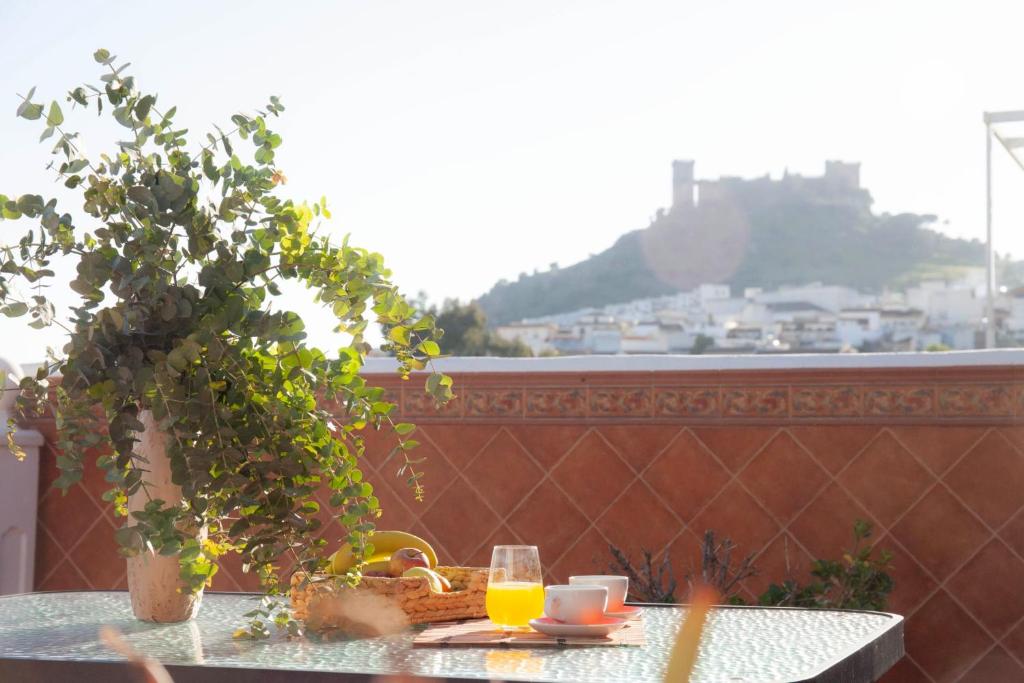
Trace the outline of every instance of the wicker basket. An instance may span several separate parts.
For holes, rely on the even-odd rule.
[[[388,578],[384,577],[363,577],[357,587],[348,587],[326,576],[318,576],[304,583],[304,576],[297,574],[292,576],[290,596],[295,617],[306,622],[308,628],[315,630],[351,630],[353,626],[352,609],[346,609],[346,605],[375,596],[401,618],[403,612],[406,623],[416,624],[486,617],[485,599],[488,580],[488,568],[437,566],[435,570],[450,581],[453,591],[445,593],[432,592],[425,577]]]

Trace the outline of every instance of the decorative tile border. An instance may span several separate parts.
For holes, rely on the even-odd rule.
[[[789,394],[788,387],[731,387],[723,390],[723,414],[732,417],[787,417],[789,409]]]
[[[650,416],[652,403],[651,396],[651,389],[646,387],[603,387],[590,389],[590,416],[601,417],[639,417]]]
[[[448,420],[458,418],[512,420],[551,419],[586,419],[603,420],[619,418],[692,421],[781,420],[800,422],[820,419],[875,422],[881,419],[940,421],[950,419],[986,419],[999,424],[1024,416],[1024,384],[1016,382],[970,382],[926,381],[914,383],[847,383],[711,384],[677,386],[628,384],[605,386],[574,382],[559,386],[530,386],[531,375],[523,374],[527,381],[510,383],[455,377],[455,400],[441,409],[416,386],[388,387],[387,397],[399,401],[403,418]]]
[[[956,385],[940,387],[938,394],[939,414],[953,416],[998,415],[1012,416],[1014,412],[1013,387],[1002,385]]]
[[[846,386],[829,386],[825,387],[792,387],[792,414],[796,417],[854,417],[862,414],[862,399],[860,391],[856,387]]]
[[[526,417],[549,418],[585,417],[587,413],[586,391],[582,389],[554,388],[526,388]]]
[[[878,376],[858,378],[820,373],[805,378],[770,375],[748,382],[726,375],[702,375],[692,382],[677,374],[647,373],[574,375],[512,374],[454,376],[456,399],[439,410],[416,382],[401,382],[390,376],[368,375],[368,383],[386,388],[386,397],[399,403],[401,417],[417,420],[446,420],[461,419],[513,421],[546,420],[591,420],[599,422],[623,418],[661,422],[727,422],[731,424],[747,419],[776,420],[798,423],[814,420],[873,423],[885,420],[932,422],[979,419],[1002,425],[1024,417],[1024,381],[1011,374],[1008,382],[980,374],[976,379],[959,368],[957,374],[934,371],[919,379],[894,370],[892,382]]]
[[[934,391],[933,387],[913,386],[904,386],[900,387],[875,387],[864,389],[864,414],[872,416],[894,416],[915,417],[930,416],[934,414]]]
[[[521,417],[523,413],[523,391],[519,389],[471,389],[465,391],[463,397],[465,405],[465,417]]]
[[[680,417],[717,417],[720,413],[719,389],[715,387],[695,387],[691,388],[655,388],[655,415],[659,416]]]
[[[462,399],[460,395],[461,391],[456,390],[456,397],[443,406],[439,407],[431,396],[420,390],[412,390],[407,388],[402,391],[402,400],[401,404],[403,417],[459,417],[462,413]]]

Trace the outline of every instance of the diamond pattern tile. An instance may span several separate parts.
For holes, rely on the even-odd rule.
[[[880,683],[931,683],[931,679],[908,657],[905,657],[900,660],[887,672],[879,679]]]
[[[99,519],[90,531],[88,537],[74,547],[69,554],[69,558],[92,588],[98,589],[115,584],[121,576],[126,573],[126,565],[124,561],[117,563],[107,562],[106,558],[118,556],[118,546],[114,538],[115,528],[105,516]]]
[[[836,557],[849,548],[853,541],[853,524],[859,518],[870,522],[872,518],[865,509],[837,485],[833,483],[828,486],[788,527],[792,535],[816,558]]]
[[[417,511],[421,512],[426,503],[417,502],[412,496],[406,494],[400,495],[395,493],[393,489],[385,485],[377,484],[374,488],[374,494],[378,499],[382,515],[376,522],[378,528],[383,529],[398,530],[409,529],[418,517]],[[325,538],[332,539],[340,537],[345,529],[333,520],[325,521]],[[379,482],[384,474],[376,476],[375,481]],[[329,506],[321,505],[322,512]]]
[[[937,475],[941,475],[986,433],[986,429],[966,426],[930,426],[896,426],[891,429],[896,438],[916,455]]]
[[[665,551],[669,559],[672,575],[677,584],[675,595],[678,601],[685,601],[688,597],[689,586],[686,578],[701,576],[702,544],[703,533],[698,537],[691,528],[687,528],[669,544]],[[662,560],[658,559],[655,566],[660,568]],[[734,551],[733,556],[740,555],[739,551]]]
[[[1019,661],[1024,663],[1024,621],[1020,621],[1002,640],[1002,645]]]
[[[999,429],[998,431],[1020,450],[1024,450],[1024,426],[1014,426]]]
[[[367,427],[358,432],[364,443],[364,450],[359,462],[360,468],[366,472],[375,472],[388,458],[392,450],[397,444],[394,434],[385,429],[378,430]],[[417,432],[415,438],[422,442],[421,434]]]
[[[535,487],[543,477],[544,473],[527,453],[507,431],[502,430],[492,438],[472,462],[464,470],[465,477],[478,492],[486,492],[488,501],[493,509],[502,517],[506,516],[522,502],[527,493]]]
[[[730,475],[709,452],[704,445],[687,430],[682,432],[656,457],[642,476],[648,484],[684,522],[690,521],[721,489],[730,479]]]
[[[589,527],[576,541],[558,561],[551,565],[550,577],[553,582],[563,583],[568,581],[569,576],[585,574],[601,574],[609,571],[609,566],[612,560],[609,550],[609,544],[594,527]]]
[[[805,506],[811,501],[829,479],[827,472],[820,467],[802,446],[793,439],[787,432],[783,431],[776,436],[756,455],[739,476],[745,485],[780,522],[787,523]]]
[[[694,520],[689,526],[698,538],[703,537],[705,530],[712,529],[718,536],[730,536],[738,547],[737,552],[744,554],[760,551],[776,534],[779,528],[775,521],[753,497],[736,482],[728,485]]]
[[[987,544],[959,571],[947,582],[947,587],[978,620],[996,636],[1000,637],[1019,621],[1024,611],[1024,562],[999,540],[994,539]]]
[[[39,523],[46,528],[61,547],[66,549],[74,546],[99,517],[103,516],[102,508],[91,498],[83,486],[76,484],[68,489],[67,495],[63,495],[59,490],[50,489],[39,503]]]
[[[985,541],[989,534],[983,525],[958,501],[943,486],[936,486],[892,529],[893,535],[921,564],[940,580],[944,580],[973,554]]]
[[[595,523],[613,545],[630,554],[637,554],[642,549],[658,552],[681,530],[682,526],[665,506],[654,496],[646,485],[637,481],[626,490]]]
[[[543,567],[550,567],[572,546],[588,526],[587,519],[564,493],[548,479],[534,490],[530,496],[508,519],[508,526],[526,543],[537,546]]]
[[[887,572],[894,581],[894,588],[887,605],[887,610],[904,615],[911,615],[938,586],[919,563],[890,535],[876,540],[877,547],[891,554],[890,566]]]
[[[790,534],[781,533],[755,558],[754,564],[758,573],[745,581],[746,587],[756,595],[760,595],[772,584],[779,584],[788,579],[804,583],[811,568],[813,559]],[[747,553],[733,551],[733,562],[738,564],[746,557]]]
[[[503,524],[474,551],[466,561],[467,566],[484,567],[489,567],[491,560],[493,548],[497,545],[521,545],[525,542],[515,534],[508,526]]]
[[[87,453],[87,458],[91,458],[91,462],[83,468],[83,476],[81,481],[81,485],[93,500],[98,502],[104,509],[108,504],[102,501],[102,496],[105,491],[109,489],[111,485],[104,480],[104,471],[94,465],[95,459],[99,454],[96,449],[90,449]]]
[[[552,472],[551,476],[572,498],[581,509],[593,520],[636,478],[633,472],[597,431],[591,431],[579,441]]]
[[[789,431],[791,435],[814,455],[815,459],[834,475],[841,470],[879,433],[878,427],[870,426],[815,425],[791,427]]]
[[[35,552],[34,583],[37,588],[59,564],[65,560],[66,555],[63,549],[44,528],[38,527]]]
[[[944,476],[944,481],[959,497],[990,525],[998,527],[1024,506],[1024,456],[999,433],[991,431],[969,451],[966,456]]]
[[[461,563],[465,562],[483,539],[487,538],[498,526],[500,519],[487,505],[481,495],[468,486],[452,485],[441,494],[436,501],[421,517],[422,525],[431,531],[434,536],[441,538],[451,557],[451,561]]]
[[[739,429],[728,427],[698,427],[693,430],[696,436],[730,469],[735,472],[742,468],[758,450],[764,446],[778,430],[771,427],[746,427]]]
[[[908,652],[912,653],[916,663],[937,682],[955,681],[975,664],[978,659],[992,644],[992,640],[972,618],[969,614],[956,604],[945,591],[940,591],[923,606],[919,611],[909,618],[905,627],[905,644]]]
[[[559,461],[588,430],[585,426],[572,424],[568,425],[557,425],[531,424],[526,426],[514,425],[507,427],[510,432],[543,467],[550,469]],[[462,427],[450,430],[457,435]]]
[[[883,432],[860,453],[840,476],[839,481],[882,523],[888,525],[896,521],[921,495],[934,482],[934,478],[889,432]]]
[[[456,469],[450,464],[445,456],[428,441],[424,440],[410,454],[411,460],[423,460],[415,465],[416,471],[424,473],[420,481],[429,496],[436,496],[446,489],[455,477]],[[410,505],[415,504],[415,495],[407,483],[406,475],[398,476],[397,472],[404,461],[404,454],[400,452],[393,454],[381,463],[375,479],[370,482],[378,489],[383,485],[389,487],[398,498]]]
[[[45,591],[76,590],[88,589],[89,585],[87,580],[70,560],[63,560],[50,572],[40,585],[36,586],[36,590]]]
[[[496,427],[489,425],[460,425],[458,430],[429,425],[422,428],[426,435],[454,466],[460,469],[465,468],[469,463],[498,432]]]
[[[616,450],[620,455],[635,471],[640,472],[675,438],[680,431],[678,427],[657,425],[650,426],[640,425],[610,425],[600,427],[600,432]]]
[[[999,646],[991,650],[964,676],[960,679],[962,683],[991,683],[997,681],[1024,681],[1024,667],[1019,663],[1004,649]]]
[[[1024,510],[1019,512],[999,530],[999,536],[1019,555],[1024,557]]]

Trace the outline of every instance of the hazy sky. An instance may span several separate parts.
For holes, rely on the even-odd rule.
[[[1024,2],[801,1],[517,2],[307,2],[47,3],[5,0],[0,5],[0,114],[0,193],[15,195],[54,189],[37,125],[14,117],[18,93],[37,85],[37,98],[63,97],[67,90],[100,74],[90,54],[101,45],[132,62],[132,72],[198,134],[277,93],[288,109],[276,128],[286,140],[277,157],[295,198],[329,196],[338,235],[351,231],[353,242],[383,252],[401,284],[410,291],[426,289],[433,299],[477,296],[499,279],[558,262],[564,266],[606,248],[623,232],[644,226],[657,208],[669,204],[671,159],[694,158],[698,177],[822,172],[824,159],[861,161],[863,181],[881,210],[937,213],[951,235],[984,237],[984,140],[982,110],[1024,108],[1024,59],[1020,41]],[[996,149],[996,249],[1024,255],[1024,175]],[[1,320],[0,354],[30,361],[48,339]],[[0,243],[15,233],[15,223],[1,223]],[[87,149],[108,148],[107,139],[97,139]]]

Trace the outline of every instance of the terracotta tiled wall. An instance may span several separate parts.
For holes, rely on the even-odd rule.
[[[746,582],[742,592],[751,599],[771,581],[805,574],[812,557],[838,557],[849,544],[855,518],[873,521],[878,544],[892,552],[896,586],[889,609],[907,616],[907,656],[886,681],[1024,680],[1024,427],[1024,372],[1009,367],[969,369],[679,373],[503,374],[456,376],[458,399],[439,413],[419,394],[419,384],[378,377],[400,403],[403,418],[418,423],[428,500],[418,505],[394,474],[398,464],[384,460],[392,444],[381,437],[370,437],[365,468],[383,504],[383,527],[408,529],[432,540],[446,562],[486,565],[494,543],[537,543],[550,580],[608,569],[610,542],[635,556],[642,547],[670,555],[677,578],[698,563],[698,537],[708,528],[734,538],[742,554],[755,553],[760,575]],[[58,491],[42,491],[37,564],[37,589],[124,587],[124,565],[115,559],[112,535],[116,521],[99,497],[104,484],[92,473],[62,501]],[[219,575],[214,588],[233,590],[254,585],[234,565]],[[42,476],[45,487],[55,474],[49,457]]]

